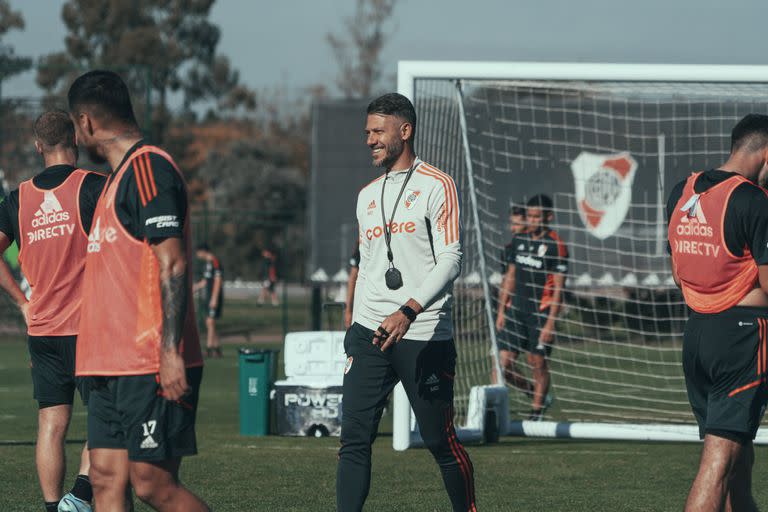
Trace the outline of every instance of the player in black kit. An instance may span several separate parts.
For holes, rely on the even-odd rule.
[[[547,359],[551,353],[556,319],[560,309],[563,286],[568,269],[568,252],[566,246],[555,232],[548,227],[553,218],[551,199],[545,195],[536,195],[527,202],[526,217],[528,231],[514,235],[511,243],[507,246],[504,259],[506,270],[499,296],[497,315],[497,328],[503,332],[501,348],[512,352],[526,351],[534,382],[530,420],[541,421],[544,411],[551,403],[552,399],[549,390],[550,378]],[[506,332],[505,304],[512,293],[511,328]]]

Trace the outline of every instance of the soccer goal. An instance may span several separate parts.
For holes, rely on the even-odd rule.
[[[534,436],[662,440],[698,440],[698,436],[687,400],[681,362],[682,329],[688,312],[672,280],[666,248],[665,200],[672,187],[691,172],[717,167],[728,158],[731,128],[745,113],[768,113],[768,66],[635,65],[611,64],[419,62],[399,62],[398,91],[413,100],[419,117],[416,144],[418,155],[453,176],[461,192],[464,252],[463,272],[455,286],[454,322],[458,355],[455,422],[462,437],[481,440],[490,420],[503,433]],[[510,240],[508,209],[541,192],[550,196],[555,204],[552,227],[568,246],[570,266],[550,364],[554,403],[541,423],[526,422],[531,400],[515,388],[493,382],[493,375],[500,373],[495,325],[497,289],[502,280],[502,250]],[[398,387],[394,407],[394,448],[405,449],[421,442],[405,393]],[[517,367],[530,378],[523,353]]]

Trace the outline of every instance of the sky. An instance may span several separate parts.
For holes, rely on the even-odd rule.
[[[632,0],[398,0],[391,26],[392,34],[383,52],[382,69],[384,76],[394,77],[398,60],[457,60],[733,64],[765,64],[768,60],[765,41],[768,30],[768,3],[763,0]],[[231,59],[245,84],[257,90],[281,90],[294,95],[315,84],[327,85],[333,93],[337,65],[324,37],[330,32],[343,33],[343,19],[354,12],[355,0],[217,0],[210,17],[223,31],[218,51]],[[65,29],[60,16],[63,0],[10,0],[12,8],[22,11],[27,29],[10,33],[6,38],[19,55],[36,57],[63,49]],[[3,96],[35,96],[40,94],[31,72],[13,78],[2,84]]]

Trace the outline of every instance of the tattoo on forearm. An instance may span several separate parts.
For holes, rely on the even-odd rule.
[[[163,314],[162,337],[162,350],[174,349],[178,346],[181,340],[185,317],[186,315],[188,295],[187,284],[187,277],[186,272],[178,275],[172,275],[161,282],[162,306]]]

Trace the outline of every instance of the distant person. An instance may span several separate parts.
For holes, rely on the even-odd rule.
[[[273,306],[278,306],[279,302],[276,290],[277,279],[277,257],[274,251],[266,248],[262,250],[262,267],[263,285],[258,300],[258,304],[263,304],[268,297],[271,298],[271,302]]]
[[[525,351],[533,376],[532,408],[528,419],[534,421],[542,421],[545,410],[552,402],[548,361],[554,341],[555,322],[560,311],[565,278],[568,271],[568,251],[561,238],[548,226],[553,219],[552,201],[547,195],[536,195],[527,202],[526,215],[527,230],[513,236],[512,242],[507,246],[505,261],[507,268],[499,296],[496,327],[500,332],[507,326],[505,309],[508,297],[512,293],[512,329],[505,345],[509,352]]]
[[[685,326],[682,359],[688,398],[704,442],[698,470],[684,509],[689,512],[757,511],[752,494],[752,471],[755,458],[753,443],[768,400],[766,341],[768,328],[768,197],[764,188],[768,177],[768,115],[750,114],[740,120],[732,130],[730,157],[720,168],[694,173],[674,187],[667,202],[668,234],[673,275],[691,312]]]
[[[221,317],[224,299],[223,294],[223,270],[219,260],[211,251],[207,244],[203,243],[197,246],[196,257],[205,263],[202,279],[195,284],[194,290],[202,290],[204,294],[203,303],[206,309],[205,323],[207,332],[207,357],[222,358],[222,351],[219,338],[216,329],[216,320]]]
[[[347,285],[347,289],[344,312],[344,325],[347,330],[352,325],[352,321],[354,308],[354,301],[356,284],[359,271],[360,256],[359,241],[355,245],[355,249],[349,261],[350,270]]]
[[[88,427],[91,464],[90,473],[98,512],[122,511],[129,481],[139,499],[157,511],[208,512],[208,506],[179,482],[179,470],[182,457],[197,454],[195,423],[203,363],[192,299],[192,276],[188,269],[192,254],[187,189],[182,174],[171,157],[160,148],[145,144],[134,115],[128,88],[116,73],[101,70],[84,73],[73,82],[68,93],[70,115],[75,123],[77,139],[95,162],[107,162],[113,171],[96,207],[88,245],[76,366],[77,375],[94,377],[88,405]]]
[[[387,397],[399,381],[404,386],[425,443],[439,467],[453,511],[475,511],[474,469],[467,453],[456,435],[453,423],[454,380],[456,357],[452,319],[453,283],[460,273],[462,253],[458,191],[451,177],[419,159],[414,152],[417,113],[407,97],[394,93],[379,97],[368,105],[365,130],[374,165],[382,170],[382,175],[359,192],[356,211],[360,234],[360,265],[354,322],[347,332],[344,342],[347,359],[343,383],[344,398],[336,491],[338,512],[359,512],[364,506],[371,484],[371,452]]]
[[[529,398],[533,397],[533,385],[519,370],[516,363],[520,351],[520,347],[516,340],[516,328],[513,317],[511,295],[504,291],[514,289],[514,274],[508,271],[507,257],[512,241],[503,248],[501,257],[503,280],[499,288],[498,312],[505,318],[502,323],[498,314],[496,326],[498,332],[499,352],[499,364],[503,373],[504,381],[516,387],[525,393]],[[521,206],[513,206],[510,210],[508,227],[514,241],[515,236],[523,233],[527,230],[525,208]],[[493,382],[500,383],[495,373],[496,369],[494,364],[493,375]],[[505,297],[505,303],[501,302],[503,293]],[[512,283],[507,282],[511,279]]]
[[[21,268],[30,285],[31,293],[29,303],[0,257],[0,284],[20,308],[26,321],[34,394],[39,406],[36,451],[36,467],[47,511],[91,511],[92,491],[88,475],[89,461],[87,446],[83,449],[78,476],[73,488],[64,497],[62,488],[66,470],[65,439],[71,417],[75,388],[79,391],[84,403],[88,402],[88,386],[84,380],[75,376],[76,340],[79,330],[83,279],[89,233],[96,203],[106,181],[105,176],[75,168],[78,152],[75,142],[75,128],[67,113],[59,110],[45,112],[34,123],[35,148],[42,158],[46,169],[30,180],[21,183],[0,206],[0,255],[15,240],[19,246]]]

